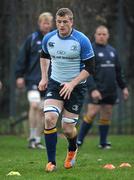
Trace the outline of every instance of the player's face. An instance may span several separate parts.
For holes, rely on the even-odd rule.
[[[106,45],[108,41],[109,37],[109,34],[107,28],[99,28],[96,30],[95,37],[95,42],[98,44],[102,45]]]
[[[70,17],[67,15],[66,15],[62,17],[58,16],[56,18],[56,25],[60,35],[63,36],[67,36],[71,33],[73,22],[72,18],[71,20]]]
[[[38,23],[40,31],[44,34],[48,33],[48,31],[49,33],[52,28],[52,21],[50,20],[42,19],[42,21],[41,19],[39,23]]]

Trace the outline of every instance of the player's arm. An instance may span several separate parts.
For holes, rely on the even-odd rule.
[[[46,89],[47,88],[48,80],[48,72],[50,61],[50,55],[46,53],[42,50],[40,54],[40,60],[41,74],[41,81],[39,82],[39,86],[38,86],[40,91],[42,91]]]
[[[77,85],[84,80],[86,80],[89,75],[92,74],[93,74],[94,70],[94,53],[90,40],[84,35],[82,35],[80,39],[80,43],[81,49],[80,55],[82,63],[84,63],[85,67],[76,78],[72,80],[72,85],[73,83],[75,87]]]
[[[94,70],[93,66],[94,64],[94,59],[93,57],[84,62],[85,66],[85,68],[81,71],[79,75],[70,82],[68,83],[64,83],[64,85],[60,92],[60,96],[64,96],[64,99],[67,99],[65,98],[69,99],[71,94],[71,93],[75,87],[76,86],[83,81],[85,81],[90,74],[93,74]]]
[[[123,71],[119,60],[117,56],[116,63],[116,79],[119,86],[122,90],[123,94],[125,100],[128,99],[129,94],[128,90],[125,76]]]
[[[75,87],[77,85],[81,82],[87,79],[89,75],[93,74],[94,72],[94,57],[92,57],[83,62],[85,66],[85,67],[76,78],[71,81],[71,82],[74,86]]]
[[[81,82],[82,81],[88,78],[89,80],[90,78],[90,82],[87,83],[89,83],[88,86],[90,88],[90,92],[93,99],[98,100],[102,99],[100,92],[97,89],[96,84],[93,77],[95,72],[95,59],[93,56],[91,59],[87,60],[84,62],[85,66],[85,69],[81,71],[81,72],[72,82],[73,85],[75,86]]]
[[[30,47],[31,37],[29,36],[24,43],[21,48],[19,54],[18,59],[16,63],[15,69],[16,83],[17,87],[19,88],[23,88],[25,86],[25,82],[24,77],[26,69],[28,56],[29,55]]]
[[[97,88],[97,87],[96,83],[94,79],[95,73],[95,58],[94,56],[94,60],[93,69],[92,67],[93,71],[87,79],[86,85],[87,84],[88,91],[92,98],[97,101],[102,99],[102,98],[101,94]]]
[[[60,92],[60,96],[63,96],[65,100],[66,98],[69,99],[71,94],[71,93],[75,87],[76,86],[81,82],[87,79],[88,76],[92,73],[93,73],[93,57],[89,59],[89,62],[85,62],[84,65],[85,63],[85,68],[81,71],[79,75],[70,82],[68,83],[64,83],[64,85]]]

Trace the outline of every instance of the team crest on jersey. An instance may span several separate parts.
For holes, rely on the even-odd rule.
[[[72,108],[72,110],[77,111],[78,111],[79,106],[77,105],[73,105]]]
[[[52,92],[48,92],[47,95],[47,97],[51,97],[52,96]]]
[[[113,53],[111,50],[110,55],[111,57],[115,57],[114,51]]]
[[[104,57],[104,53],[103,52],[99,52],[98,55],[100,57]]]
[[[72,51],[77,51],[78,48],[77,45],[72,45],[71,48]]]
[[[110,60],[107,60],[106,63],[109,64],[111,63]]]
[[[48,45],[49,47],[53,48],[55,43],[53,42],[49,42]]]

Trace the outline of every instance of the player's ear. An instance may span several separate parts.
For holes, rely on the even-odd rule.
[[[74,21],[72,20],[74,19],[70,19],[70,20],[73,26]]]
[[[109,39],[110,38],[110,34],[108,32],[107,38]]]

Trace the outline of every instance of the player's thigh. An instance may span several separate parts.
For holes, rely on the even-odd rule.
[[[49,106],[51,105],[56,106],[62,110],[63,106],[63,101],[55,99],[46,99],[44,102],[44,107]]]
[[[91,117],[89,118],[94,118],[100,110],[100,105],[94,104],[88,104],[87,107],[87,116]]]
[[[80,84],[76,86],[72,92],[70,98],[65,100],[64,103],[64,109],[69,112],[73,114],[80,114],[82,106],[84,102],[84,100],[86,89],[85,84]]]
[[[109,119],[110,120],[112,116],[113,105],[105,104],[103,105],[101,105],[100,112],[100,118],[103,119]]]

